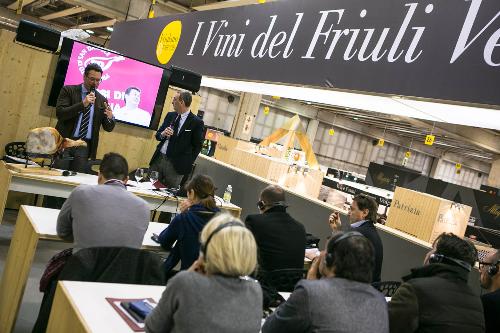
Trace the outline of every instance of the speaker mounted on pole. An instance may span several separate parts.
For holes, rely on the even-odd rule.
[[[169,84],[176,87],[190,91],[194,94],[199,91],[201,83],[201,78],[202,78],[201,74],[196,73],[189,70],[171,65],[167,71],[168,71],[170,75],[169,80]]]

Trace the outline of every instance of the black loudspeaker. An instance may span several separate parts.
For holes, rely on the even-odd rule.
[[[55,52],[58,48],[61,35],[59,31],[54,30],[26,20],[21,20],[18,26],[15,41],[51,51],[51,52]]]
[[[377,139],[373,139],[372,142],[373,147],[374,146],[378,145],[379,140]]]
[[[202,75],[179,67],[174,66],[170,66],[169,70],[171,74],[170,73],[169,85],[171,85],[190,91],[194,93],[198,92],[200,88]]]

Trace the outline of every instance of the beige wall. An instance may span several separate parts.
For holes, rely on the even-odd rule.
[[[16,34],[5,30],[0,30],[0,64],[2,81],[0,79],[0,100],[2,107],[0,114],[0,148],[13,141],[25,141],[28,131],[33,128],[47,126],[55,126],[57,120],[55,116],[55,108],[47,106],[48,96],[50,92],[58,56],[12,42]],[[155,131],[118,123],[113,132],[109,133],[101,129],[97,158],[101,158],[106,152],[112,151],[122,154],[127,158],[131,170],[140,167],[148,166],[149,161],[157,143],[154,137]],[[169,89],[166,100],[161,120],[172,107],[171,102],[176,90]],[[200,96],[193,96],[192,111],[197,114],[200,102]]]

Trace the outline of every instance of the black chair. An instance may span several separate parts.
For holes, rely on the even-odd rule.
[[[165,285],[165,278],[162,260],[158,254],[143,250],[121,247],[96,247],[92,248],[85,248],[73,254],[66,262],[61,272],[50,281],[50,285],[48,289],[44,294],[37,320],[33,329],[32,333],[45,332],[47,326],[54,297],[58,281],[66,280],[73,281],[101,282],[110,283],[138,284],[155,285]]]
[[[268,272],[264,271],[258,273],[257,278],[260,282],[265,284],[274,288],[278,291],[285,292],[292,292],[297,282],[304,277],[304,269],[279,269],[272,271]]]
[[[26,148],[26,142],[9,142],[5,147],[5,154],[7,155],[16,157],[21,158],[25,158]]]
[[[397,281],[383,281],[381,282],[376,282],[372,283],[372,286],[376,289],[380,291],[386,297],[392,297],[401,284],[401,282]]]

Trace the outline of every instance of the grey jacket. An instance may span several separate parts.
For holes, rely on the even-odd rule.
[[[150,333],[183,332],[193,333],[198,332],[237,333],[258,333],[261,327],[262,309],[262,293],[260,285],[254,280],[247,280],[236,278],[225,277],[218,275],[205,276],[195,272],[181,271],[170,280],[157,306],[145,320],[146,332]]]
[[[104,185],[81,185],[75,188],[63,205],[59,214],[57,222],[57,234],[62,238],[68,240],[74,239],[74,247],[78,249],[92,247],[122,247],[141,248],[144,236],[150,221],[150,211],[146,202],[132,193],[128,192],[122,184],[108,184]]]
[[[278,307],[275,312],[268,317],[262,329],[262,333],[273,332],[309,332],[324,333],[328,332],[377,333],[389,333],[389,328],[387,304],[383,295],[374,289],[371,285],[339,278],[325,278],[318,280],[303,280],[299,281],[289,299]]]

